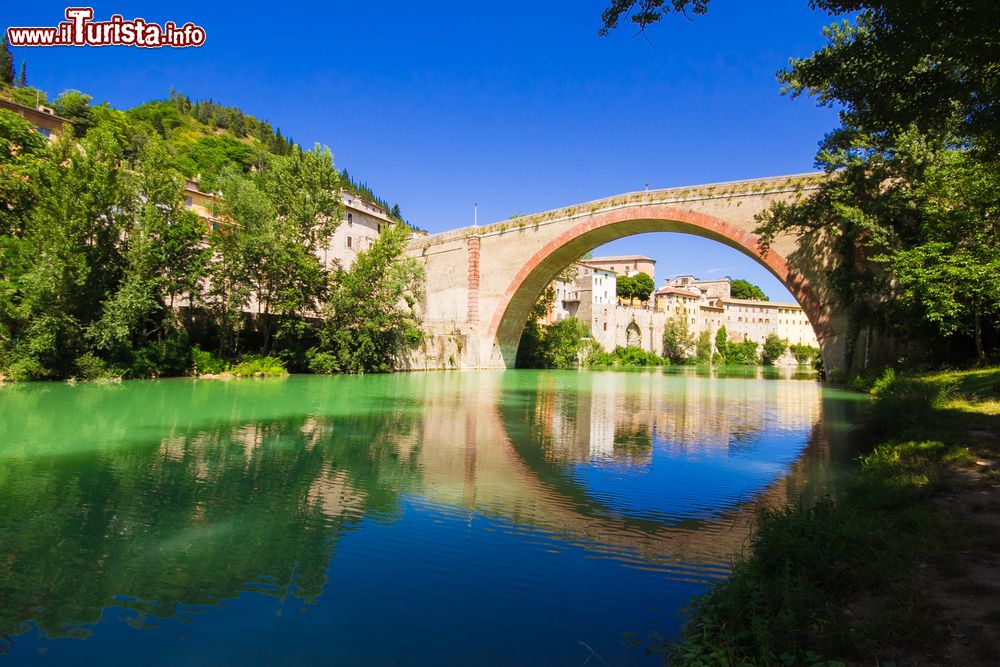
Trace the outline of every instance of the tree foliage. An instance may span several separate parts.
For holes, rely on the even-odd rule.
[[[266,374],[286,363],[299,370],[307,367],[309,349],[334,361],[323,370],[374,371],[389,369],[404,347],[420,335],[412,308],[422,285],[418,266],[401,255],[410,230],[402,225],[385,226],[382,237],[347,271],[321,256],[342,216],[340,175],[327,148],[292,149],[279,154],[255,152],[253,170],[227,155],[214,163],[224,195],[212,225],[184,207],[184,158],[161,132],[173,126],[172,114],[126,114],[106,106],[90,107],[88,96],[70,90],[55,102],[59,112],[74,120],[74,127],[51,144],[20,116],[0,110],[0,223],[0,375],[9,379],[86,378],[183,374],[206,362],[207,348],[216,350],[221,367]],[[223,132],[216,143],[245,145]]]
[[[766,365],[773,365],[785,352],[788,348],[787,341],[779,337],[777,333],[771,332],[766,336],[761,352],[761,361]]]
[[[707,364],[711,361],[712,353],[712,343],[711,332],[707,329],[700,332],[696,342],[696,349],[695,358],[698,364]]]
[[[385,228],[381,236],[369,249],[359,252],[349,270],[338,269],[332,277],[330,293],[323,311],[323,323],[320,335],[320,345],[311,352],[313,370],[335,370],[348,373],[383,372],[393,369],[396,356],[408,346],[419,342],[421,333],[413,308],[422,297],[422,268],[415,259],[403,256],[408,237],[407,228],[400,225]]]
[[[663,337],[663,356],[673,364],[682,363],[688,360],[691,348],[694,343],[694,339],[690,331],[687,314],[682,310],[681,309],[666,321]]]
[[[643,272],[640,272],[632,276],[620,275],[616,276],[616,292],[617,296],[630,301],[637,299],[641,302],[647,302],[650,298],[655,288],[655,284],[651,276]]]
[[[739,299],[761,301],[767,301],[769,300],[760,287],[744,279],[734,279],[731,284],[731,297],[735,299]]]
[[[0,84],[5,84],[13,87],[15,80],[15,66],[13,54],[10,50],[6,35],[6,30],[0,40]]]
[[[995,64],[1000,58],[1000,4],[987,0],[944,0],[937,2],[902,0],[812,0],[812,6],[844,19],[825,28],[826,45],[808,57],[795,59],[778,76],[786,95],[812,95],[820,105],[839,108],[840,126],[825,136],[816,162],[832,176],[815,192],[797,203],[779,203],[761,218],[759,232],[766,246],[779,233],[834,238],[836,259],[831,275],[833,287],[849,310],[852,332],[874,326],[898,341],[920,344],[928,355],[936,353],[953,340],[964,356],[987,357],[986,341],[1000,330],[1000,291],[993,279],[1000,254],[997,214],[1000,203],[1000,83]],[[704,12],[707,3],[614,0],[604,15],[605,30],[612,29],[627,15],[642,29],[672,11]]]

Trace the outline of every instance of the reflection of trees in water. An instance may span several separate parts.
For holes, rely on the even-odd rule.
[[[44,395],[15,397],[14,406],[35,408],[25,415],[41,451],[28,457],[4,448],[0,481],[0,600],[0,634],[17,634],[29,618],[48,636],[86,636],[84,625],[95,623],[106,606],[115,605],[159,617],[177,616],[179,605],[209,605],[248,589],[280,598],[291,595],[313,604],[324,588],[329,562],[339,534],[357,524],[366,512],[393,513],[401,489],[413,484],[416,476],[415,451],[401,456],[395,441],[414,427],[413,417],[402,409],[389,413],[227,422],[218,415],[238,414],[240,393],[226,397],[234,402],[211,411],[212,424],[187,431],[183,411],[162,404],[167,421],[174,421],[170,434],[155,441],[138,436],[105,445],[58,448],[50,438],[67,435],[36,411],[48,407]],[[138,408],[127,391],[97,399],[86,390],[72,397],[91,410],[97,423],[80,423],[83,431],[116,434],[146,432],[141,425],[127,421],[128,411]],[[14,420],[6,413],[0,428]]]

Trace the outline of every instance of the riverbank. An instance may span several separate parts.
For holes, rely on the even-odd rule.
[[[872,387],[873,401],[864,436],[873,446],[861,459],[857,477],[841,494],[812,506],[795,505],[761,511],[753,538],[735,562],[732,576],[693,603],[681,642],[661,647],[672,664],[691,665],[996,664],[1000,659],[1000,462],[1000,369],[906,377],[888,373]]]

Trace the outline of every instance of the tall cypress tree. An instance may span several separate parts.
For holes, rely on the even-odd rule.
[[[19,86],[23,88],[27,87],[26,70],[26,60],[23,60],[20,71],[19,80]]]
[[[15,80],[15,67],[13,55],[9,47],[5,34],[0,40],[0,83],[9,85],[13,85]]]

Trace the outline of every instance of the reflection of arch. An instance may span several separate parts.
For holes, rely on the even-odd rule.
[[[630,347],[642,347],[642,334],[640,328],[634,318],[626,328],[626,344]]]
[[[803,309],[811,323],[827,359],[841,359],[842,351],[830,348],[841,337],[835,336],[831,323],[831,310],[818,299],[809,279],[793,267],[773,248],[765,253],[758,240],[753,234],[714,216],[661,204],[648,204],[622,208],[612,208],[596,212],[571,225],[542,246],[523,264],[510,281],[494,311],[487,332],[487,344],[491,343],[506,365],[512,365],[521,333],[537,296],[560,270],[588,252],[612,240],[648,232],[678,232],[709,238],[733,248],[754,259],[766,268],[786,287]],[[813,282],[826,282],[820,265],[811,277]],[[827,292],[823,283],[820,292]]]

